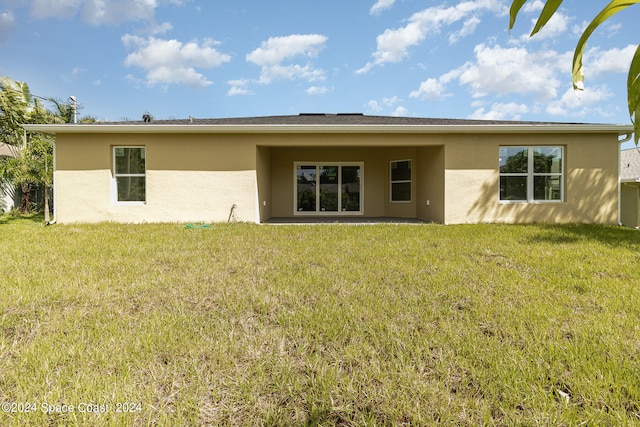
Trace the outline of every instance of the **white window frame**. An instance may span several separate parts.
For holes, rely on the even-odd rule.
[[[112,146],[112,163],[111,196],[112,205],[145,205],[147,201],[146,187],[147,181],[146,173],[147,169],[147,157],[146,146],[124,145],[120,145],[116,146]],[[139,148],[144,149],[145,167],[145,173],[139,174],[118,174],[116,170],[116,150],[120,148],[124,149],[131,148]],[[118,186],[117,181],[118,177],[145,177],[145,200],[141,201],[118,201]]]
[[[398,160],[391,160],[389,163],[389,203],[401,203],[408,204],[413,202],[413,165],[412,159],[402,159]],[[411,176],[409,180],[393,180],[392,175],[393,163],[401,163],[403,162],[408,162],[411,173]],[[393,184],[397,184],[400,183],[410,183],[410,200],[393,200]]]
[[[293,209],[294,216],[311,216],[318,215],[333,216],[364,215],[364,162],[315,162],[295,161],[293,169]],[[316,170],[316,186],[319,186],[319,169],[325,166],[337,166],[339,170],[338,175],[338,188],[342,189],[342,166],[358,166],[360,169],[360,184],[359,211],[342,211],[342,197],[338,197],[338,211],[298,211],[297,206],[298,197],[297,182],[298,177],[297,172],[299,166],[315,166]],[[320,207],[320,192],[316,190],[316,206]]]
[[[525,148],[528,150],[527,159],[527,173],[503,173],[499,171],[499,183],[498,187],[500,187],[500,179],[504,176],[521,176],[527,178],[526,200],[501,200],[500,188],[498,188],[498,195],[499,203],[504,204],[509,204],[528,203],[532,204],[563,203],[565,200],[565,189],[566,151],[565,146],[557,145],[538,145],[534,146],[516,145],[511,146],[500,146],[499,150],[511,148]],[[537,173],[534,172],[534,150],[544,148],[551,148],[560,149],[562,157],[561,162],[561,172]],[[541,176],[552,176],[559,177],[560,187],[560,199],[554,200],[534,199],[535,190],[534,186],[535,178]]]

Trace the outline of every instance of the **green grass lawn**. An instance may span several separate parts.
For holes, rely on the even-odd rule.
[[[517,426],[640,425],[640,233],[632,229],[583,225],[550,226],[464,225],[346,225],[264,226],[246,224],[214,225],[208,229],[185,229],[183,225],[56,225],[47,227],[27,219],[0,217],[0,421],[0,425],[394,425]]]

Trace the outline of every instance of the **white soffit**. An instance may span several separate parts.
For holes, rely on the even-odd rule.
[[[494,124],[480,125],[476,124],[466,125],[284,125],[205,125],[193,124],[181,125],[183,124],[35,124],[23,125],[24,129],[30,132],[38,132],[52,134],[176,134],[255,133],[271,134],[284,133],[315,133],[319,134],[344,133],[414,133],[437,134],[501,133],[606,133],[622,135],[633,133],[633,125],[589,124]]]

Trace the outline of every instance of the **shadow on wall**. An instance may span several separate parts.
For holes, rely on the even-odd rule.
[[[618,209],[617,199],[618,197],[617,178],[612,178],[611,172],[598,169],[574,170],[565,176],[566,184],[564,198],[565,202],[555,203],[502,203],[498,202],[499,192],[498,182],[489,181],[484,183],[476,200],[468,211],[468,215],[476,217],[482,222],[535,223],[579,223],[612,224],[617,223]]]
[[[498,183],[493,181],[485,181],[482,185],[478,196],[467,213],[470,216],[478,216],[480,222],[492,222],[498,213],[498,204],[491,200],[498,197],[499,192]]]

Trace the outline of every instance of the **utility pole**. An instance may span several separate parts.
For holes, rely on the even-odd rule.
[[[69,98],[72,102],[71,106],[73,113],[73,122],[74,124],[77,123],[77,100],[75,96],[70,96]]]

